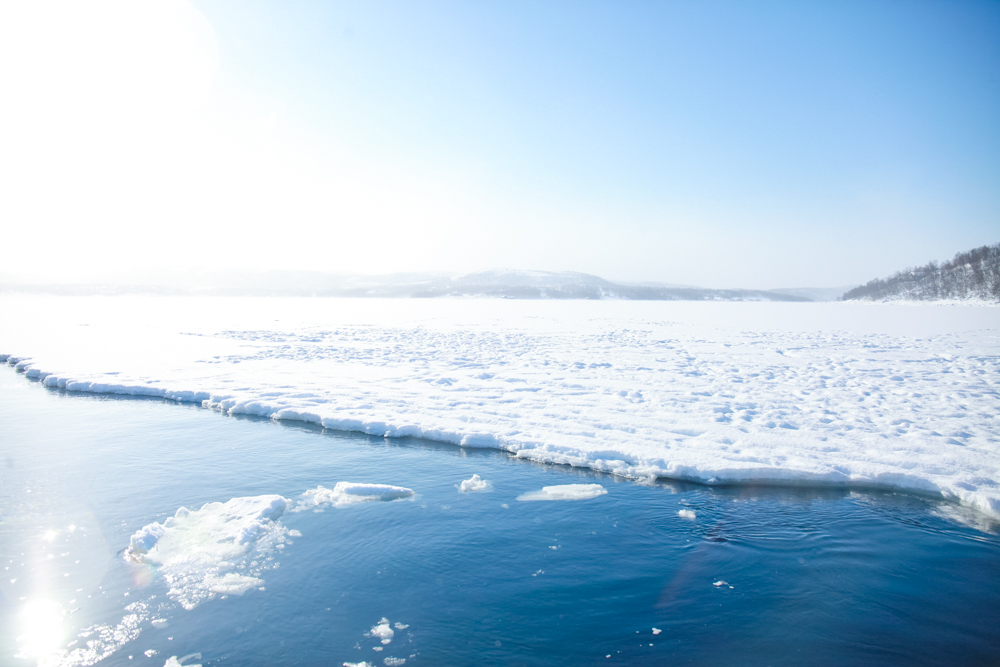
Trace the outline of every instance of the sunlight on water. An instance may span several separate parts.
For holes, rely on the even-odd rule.
[[[63,626],[64,610],[59,604],[46,599],[36,599],[26,603],[18,615],[20,623],[20,634],[17,639],[20,649],[18,657],[29,659],[40,659],[58,651],[62,647],[66,634]]]

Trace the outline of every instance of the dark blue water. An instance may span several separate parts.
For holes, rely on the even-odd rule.
[[[587,471],[528,463],[496,451],[468,450],[416,440],[390,440],[218,415],[197,407],[154,401],[59,393],[5,370],[0,383],[0,562],[0,665],[30,665],[35,661],[12,657],[24,647],[27,604],[42,599],[66,612],[59,617],[60,646],[86,644],[77,634],[90,626],[119,624],[136,600],[157,608],[170,624],[157,628],[142,619],[137,636],[98,664],[162,666],[170,656],[202,655],[184,662],[210,665],[325,665],[404,658],[407,665],[737,664],[742,665],[879,664],[1000,664],[1000,540],[988,524],[977,529],[954,520],[962,510],[929,498],[903,494],[812,489],[716,488],[670,483],[643,486]],[[280,567],[264,573],[265,590],[209,601],[188,612],[170,602],[161,578],[139,585],[121,554],[134,530],[172,514],[178,507],[274,492],[292,498],[320,484],[331,489],[337,481],[388,483],[413,488],[416,499],[283,515],[283,524],[302,533],[280,553]],[[517,502],[520,493],[566,483],[601,483],[609,494],[582,502]],[[407,626],[385,647],[367,634],[382,617]],[[494,484],[493,492],[462,494],[454,486],[476,472]],[[677,516],[680,508],[696,512],[694,521]]]

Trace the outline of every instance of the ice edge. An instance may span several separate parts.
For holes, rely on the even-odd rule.
[[[199,390],[176,390],[150,386],[110,383],[75,379],[33,367],[31,358],[0,353],[0,363],[6,363],[28,378],[49,387],[75,392],[157,398],[179,402],[195,403],[230,416],[245,415],[264,417],[277,421],[295,421],[317,424],[329,429],[391,438],[412,437],[461,446],[496,449],[536,462],[586,468],[631,480],[664,479],[720,486],[752,483],[779,486],[809,486],[866,489],[897,489],[933,495],[958,502],[991,517],[1000,519],[1000,499],[979,491],[941,484],[917,475],[893,472],[869,476],[834,471],[819,473],[767,466],[727,467],[710,469],[672,464],[661,459],[657,462],[594,458],[584,452],[537,442],[525,442],[492,433],[465,433],[433,428],[425,428],[413,423],[396,423],[329,416],[271,405],[262,400],[244,400]]]

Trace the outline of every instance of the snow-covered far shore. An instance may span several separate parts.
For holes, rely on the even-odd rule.
[[[923,304],[715,302],[302,299],[1,296],[0,359],[47,385],[75,391],[148,396],[195,402],[223,412],[311,422],[330,428],[391,437],[416,436],[465,446],[498,448],[532,460],[592,468],[635,479],[664,477],[716,484],[746,482],[897,487],[950,497],[1000,518],[1000,310],[993,308],[942,308]]]

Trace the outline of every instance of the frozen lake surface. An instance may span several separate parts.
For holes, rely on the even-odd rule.
[[[227,418],[192,404],[64,392],[0,368],[0,557],[5,568],[0,584],[0,663],[14,665],[342,665],[748,664],[996,664],[1000,659],[1000,543],[990,519],[954,502],[901,492],[633,482],[591,469],[539,464],[499,450],[465,448],[410,438],[390,439],[247,417]]]
[[[69,298],[0,296],[0,355],[46,385],[80,391],[158,396],[200,403],[224,412],[322,424],[327,428],[398,437],[413,436],[472,447],[500,449],[534,461],[570,464],[634,479],[663,478],[714,483],[755,481],[910,489],[959,500],[1000,519],[1000,308],[983,306],[900,305],[849,303],[677,302],[434,299]]]

